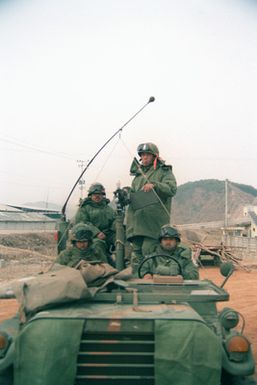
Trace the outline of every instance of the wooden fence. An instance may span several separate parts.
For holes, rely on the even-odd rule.
[[[234,253],[239,256],[244,260],[252,260],[257,261],[257,238],[253,238],[247,237],[237,236],[223,235],[222,237],[222,241],[225,246],[230,247],[234,249]]]

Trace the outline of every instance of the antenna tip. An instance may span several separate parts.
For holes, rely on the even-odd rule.
[[[148,103],[154,102],[155,101],[155,97],[153,96],[152,95],[149,99]]]

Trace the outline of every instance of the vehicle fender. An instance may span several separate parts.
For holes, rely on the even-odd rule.
[[[255,368],[255,364],[251,348],[249,350],[247,353],[246,360],[243,362],[234,362],[230,360],[229,359],[225,350],[223,346],[222,348],[222,366],[229,374],[237,376],[248,376],[254,373]]]
[[[8,350],[5,356],[1,359],[0,360],[0,374],[14,363],[14,357],[15,351],[14,346],[15,346],[14,342],[12,342],[8,349]]]
[[[15,344],[15,340],[18,332],[20,328],[19,321],[18,317],[16,316],[12,318],[11,318],[0,323],[0,331],[7,333],[10,336],[11,342],[3,358],[0,358],[0,373],[2,372],[12,365],[14,361],[15,347],[14,349]]]

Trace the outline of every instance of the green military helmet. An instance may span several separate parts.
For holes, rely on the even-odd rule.
[[[172,227],[169,225],[165,225],[163,226],[162,226],[159,237],[159,241],[160,240],[163,238],[174,238],[178,240],[179,243],[181,240],[181,236],[176,229]]]
[[[98,183],[95,183],[91,185],[88,191],[88,196],[92,195],[93,194],[99,194],[106,195],[104,186],[102,184]]]
[[[91,227],[87,225],[82,223],[79,223],[73,227],[71,234],[71,240],[73,243],[78,241],[82,242],[87,241],[87,242],[91,242],[93,237],[93,234],[90,228]]]
[[[137,152],[140,157],[142,153],[149,153],[153,155],[158,157],[159,156],[159,152],[158,148],[154,143],[148,142],[149,143],[144,143],[140,144],[137,148]]]

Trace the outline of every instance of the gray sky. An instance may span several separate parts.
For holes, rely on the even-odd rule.
[[[80,172],[76,160],[81,159],[87,161],[111,135],[154,94],[156,101],[150,105],[102,153],[86,175],[86,187],[96,180],[105,184],[110,198],[118,180],[123,185],[130,184],[129,168],[138,144],[147,141],[155,142],[159,147],[161,156],[172,165],[178,183],[208,178],[227,179],[257,187],[257,128],[257,1],[243,0],[195,0],[191,1],[159,0],[93,0],[62,1],[50,0],[0,1],[0,179],[1,183],[0,203],[20,203],[47,199],[52,202],[63,203]],[[78,188],[71,201],[77,203],[79,195]]]

